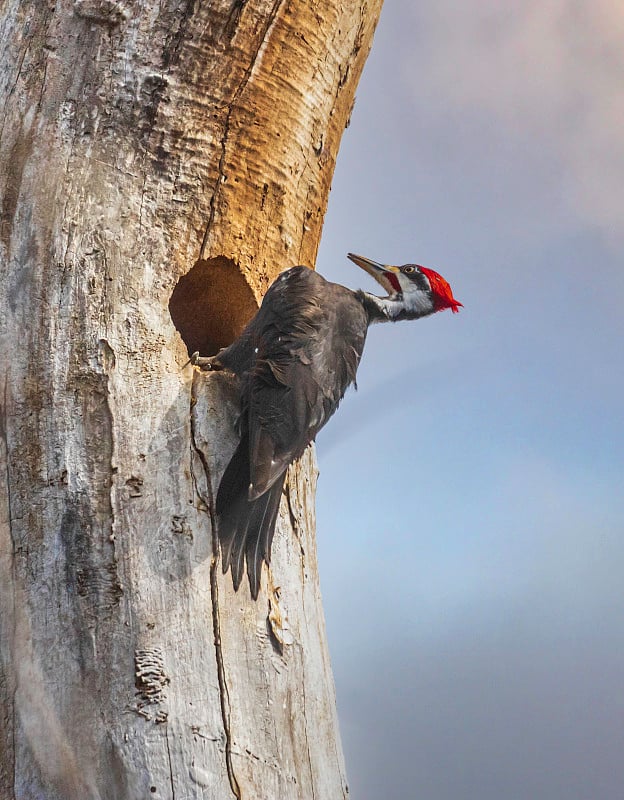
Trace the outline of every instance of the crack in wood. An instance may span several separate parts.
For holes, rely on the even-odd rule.
[[[181,46],[188,29],[187,25],[195,12],[195,0],[186,0],[186,5],[184,9],[179,9],[177,13],[177,20],[178,24],[177,28],[170,33],[164,46],[162,52],[162,63],[163,71],[167,70],[172,66],[177,63]]]
[[[300,523],[292,505],[291,494],[291,475],[293,470],[300,467],[300,461],[296,460],[290,467],[288,473],[284,491],[286,497],[287,505],[291,527],[296,538],[299,543],[302,580],[305,581],[305,558],[306,554],[303,544],[303,538],[301,535]]]
[[[40,112],[41,110],[44,95],[46,84],[47,73],[48,67],[48,56],[46,53],[46,56],[41,84],[41,88],[39,98],[37,104],[37,111]]]
[[[12,525],[12,517],[11,478],[9,460],[9,452],[7,424],[7,411],[8,383],[6,373],[5,376],[3,404],[0,408],[0,437],[3,446],[4,466],[6,485],[7,525],[11,548],[10,566],[11,576],[11,614],[12,628],[11,635],[12,639],[11,650],[14,648],[17,635],[17,627],[16,608],[17,604],[16,591],[16,548]],[[10,784],[13,788],[13,799],[17,800],[15,793],[16,761],[16,722],[15,718],[16,698],[18,687],[17,681],[14,681],[14,686],[11,696],[11,756],[10,761],[12,774],[8,777]],[[3,670],[7,668],[5,663]],[[7,696],[9,691],[7,685]]]
[[[211,524],[212,542],[212,555],[210,565],[210,587],[213,625],[213,633],[221,714],[225,737],[225,752],[226,768],[231,789],[233,794],[238,800],[242,799],[240,787],[234,771],[232,760],[232,737],[230,725],[230,702],[225,673],[220,626],[217,570],[219,559],[219,545],[216,524],[215,506],[209,465],[205,455],[197,443],[195,431],[195,421],[193,409],[197,401],[194,391],[196,377],[194,374],[191,392],[190,409],[190,420],[191,444],[202,465],[205,474],[207,497],[203,497],[193,471],[193,479],[197,496],[207,506]]]
[[[0,128],[0,141],[4,132],[5,123],[8,116],[9,101],[14,93],[22,73],[24,62],[29,49],[28,45],[22,52],[15,79],[11,88],[8,93],[4,102],[4,106],[5,112],[3,118],[2,125]]]
[[[305,661],[305,654],[302,654],[302,670],[304,678],[302,682],[303,714],[305,722],[304,730],[305,732],[305,740],[308,759],[308,763],[312,795],[312,800],[316,800],[315,785],[314,775],[312,765],[312,759],[308,733],[306,698]]]
[[[172,796],[172,800],[176,800],[175,786],[174,783],[173,771],[171,753],[169,740],[168,729],[165,729],[165,738],[168,761],[170,781],[171,790]]]
[[[307,713],[306,690],[306,678],[305,659],[306,655],[302,648],[299,648],[299,655],[301,659],[301,664],[303,677],[302,684],[303,715],[305,722],[304,729],[305,743],[307,752],[309,772],[312,794],[312,800],[316,800],[314,773],[312,767],[312,761],[308,731]],[[300,542],[301,556],[302,580],[305,581],[304,550],[301,540],[295,527],[297,523],[291,504],[290,491],[290,483],[288,483],[287,500],[289,512],[293,526],[293,530],[296,534]],[[307,619],[305,612],[305,590],[302,594],[303,619]]]
[[[248,1],[249,0],[235,0],[227,19],[223,31],[226,36],[231,39],[234,31],[238,24],[244,8]]]

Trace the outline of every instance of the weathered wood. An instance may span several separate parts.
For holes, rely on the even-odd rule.
[[[313,3],[260,0],[227,2],[82,0],[27,4],[6,0],[0,22],[3,51],[0,55],[0,259],[0,798],[112,798],[340,798],[346,791],[315,559],[313,502],[315,470],[312,452],[290,471],[272,556],[258,603],[251,602],[246,584],[235,595],[229,576],[221,576],[211,525],[211,498],[233,441],[232,384],[226,375],[202,376],[183,366],[192,343],[216,347],[235,336],[276,272],[297,262],[313,265],[338,147],[382,1],[325,0]]]

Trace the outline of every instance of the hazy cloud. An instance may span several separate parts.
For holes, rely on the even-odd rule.
[[[624,234],[621,211],[624,204],[624,99],[622,76],[624,72],[624,12],[621,3],[608,1],[570,3],[565,0],[536,0],[501,4],[495,0],[458,4],[449,0],[431,4],[415,4],[413,9],[415,41],[405,63],[406,75],[419,107],[429,111],[482,117],[499,128],[500,134],[550,160],[552,172],[544,180],[556,180],[562,198],[588,227],[596,227],[609,240],[620,244]],[[429,117],[434,127],[440,120]]]

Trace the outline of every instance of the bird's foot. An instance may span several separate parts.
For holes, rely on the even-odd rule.
[[[201,357],[198,351],[195,351],[191,356],[184,366],[186,367],[189,364],[196,366],[203,370],[212,371],[223,370],[223,365],[218,360],[217,356],[207,357]]]

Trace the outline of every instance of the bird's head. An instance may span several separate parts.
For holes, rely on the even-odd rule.
[[[443,277],[433,270],[416,264],[408,264],[401,266],[385,265],[362,256],[349,253],[348,258],[371,275],[389,294],[384,308],[387,318],[415,318],[450,308],[454,314],[463,305],[454,298],[450,285]]]

